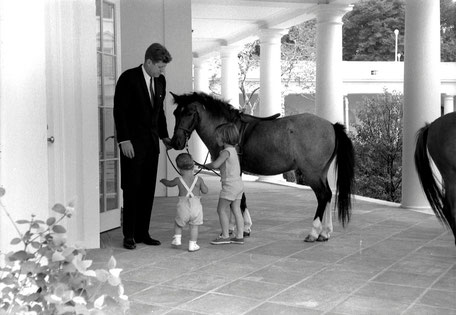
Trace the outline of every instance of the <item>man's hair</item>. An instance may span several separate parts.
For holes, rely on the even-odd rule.
[[[162,45],[158,43],[152,43],[147,49],[145,55],[145,60],[150,59],[154,63],[163,62],[167,64],[167,63],[171,62],[172,58],[170,54],[166,48]]]
[[[219,136],[223,143],[225,143],[234,146],[238,144],[239,140],[239,133],[238,129],[234,123],[224,123],[226,124],[219,125],[215,130],[215,134]]]
[[[178,168],[184,170],[192,170],[194,166],[194,162],[191,155],[187,153],[180,153],[176,158],[176,163]]]

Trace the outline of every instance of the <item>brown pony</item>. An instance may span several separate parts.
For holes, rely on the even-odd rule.
[[[354,155],[353,146],[345,131],[344,126],[338,123],[334,124],[320,117],[310,114],[294,115],[276,119],[277,115],[266,118],[260,118],[245,114],[235,108],[228,103],[203,93],[193,93],[178,95],[171,93],[177,106],[174,112],[175,120],[175,126],[172,144],[175,149],[182,150],[191,134],[195,130],[207,147],[213,158],[217,157],[221,149],[217,145],[214,133],[215,128],[221,124],[228,122],[236,123],[241,135],[239,150],[241,167],[244,172],[260,175],[274,175],[298,169],[302,172],[305,184],[310,186],[315,193],[318,203],[311,231],[305,240],[310,242],[328,240],[332,231],[332,220],[329,205],[332,197],[332,193],[327,180],[327,174],[331,163],[335,158],[337,173],[336,195],[337,199],[338,217],[343,226],[350,221],[351,207],[351,199],[354,177]]]
[[[415,158],[415,166],[422,186],[426,196],[435,214],[441,223],[445,226],[451,228],[456,241],[456,112],[452,112],[437,119],[421,128],[417,133],[417,140],[414,158]],[[438,183],[432,169],[429,157],[431,157],[440,173],[442,177],[442,183]]]

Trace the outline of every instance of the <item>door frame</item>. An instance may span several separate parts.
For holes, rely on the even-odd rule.
[[[123,202],[121,190],[120,185],[120,157],[117,164],[118,177],[117,175],[118,183],[117,181],[118,201],[119,208],[107,211],[102,212],[101,203],[99,208],[100,214],[100,233],[103,232],[120,227],[121,225],[121,206]],[[105,3],[113,4],[114,8],[114,13],[115,41],[115,45],[116,67],[115,71],[116,77],[116,82],[121,70],[121,53],[120,30],[120,0],[96,0],[101,6]],[[104,195],[105,187],[106,187],[105,182],[100,180],[100,185],[103,185],[103,190],[100,186],[100,199],[102,196],[102,192]],[[98,129],[102,132],[100,123]],[[98,58],[98,49],[97,51],[97,60]],[[99,152],[101,153],[101,148],[99,148]],[[97,65],[98,68],[98,62]],[[103,75],[102,78],[103,81]]]

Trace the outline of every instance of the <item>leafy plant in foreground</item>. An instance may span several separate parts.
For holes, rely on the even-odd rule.
[[[61,217],[51,217],[44,221],[37,219],[33,214],[30,220],[19,220],[14,222],[2,202],[1,198],[5,193],[4,189],[0,188],[0,206],[13,223],[18,233],[18,237],[11,239],[11,245],[22,245],[20,250],[5,253],[0,252],[0,315],[7,314],[24,314],[28,315],[41,314],[124,314],[129,306],[128,298],[124,293],[124,289],[119,276],[122,269],[116,268],[116,259],[111,256],[106,269],[91,270],[92,260],[85,260],[86,250],[67,245],[65,237],[66,229],[59,223],[65,218],[71,218],[73,210],[71,206],[66,207],[58,203],[51,209]],[[26,232],[22,233],[17,225],[27,226]]]

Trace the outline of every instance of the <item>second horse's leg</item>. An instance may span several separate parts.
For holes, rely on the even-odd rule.
[[[317,198],[318,204],[317,209],[312,226],[311,231],[304,241],[307,242],[324,241],[328,240],[333,229],[332,224],[332,219],[331,212],[329,207],[332,194],[327,181],[325,185],[320,181],[319,185],[311,186],[314,191]]]
[[[329,201],[323,215],[322,224],[322,230],[320,234],[317,239],[317,241],[328,241],[333,230],[332,218],[332,214],[330,205]]]

